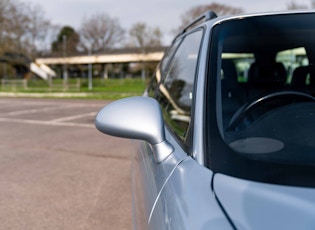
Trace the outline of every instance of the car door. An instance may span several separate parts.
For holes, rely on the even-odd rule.
[[[174,55],[169,62],[161,72],[161,81],[157,86],[157,90],[154,95],[160,105],[166,126],[166,135],[168,142],[172,144],[174,148],[173,154],[164,162],[158,165],[150,165],[148,174],[154,171],[155,177],[155,181],[153,186],[160,184],[156,179],[163,176],[163,185],[157,187],[161,188],[155,202],[148,221],[150,229],[192,229],[204,226],[209,219],[209,215],[207,211],[202,214],[198,214],[201,218],[196,218],[193,213],[196,213],[199,205],[206,200],[210,202],[210,207],[206,203],[206,208],[200,207],[201,209],[210,210],[214,208],[213,213],[217,213],[221,214],[223,227],[226,223],[220,209],[215,204],[215,200],[211,199],[211,172],[198,164],[190,157],[191,138],[190,133],[193,101],[195,84],[198,67],[199,56],[203,35],[203,29],[197,29],[183,37]],[[200,187],[199,194],[204,197],[197,202],[193,202],[193,197],[198,195],[193,193],[195,185]],[[202,180],[198,180],[199,173]],[[214,207],[218,208],[216,212]],[[214,214],[213,217],[219,217]]]
[[[168,165],[164,161],[164,164],[158,164],[154,161],[152,148],[146,141],[134,141],[135,150],[135,154],[133,155],[132,176],[133,209],[133,219],[134,229],[148,229],[148,223],[152,212],[154,208],[155,202],[162,187],[166,179],[174,168],[173,164]],[[164,56],[162,61],[158,66],[148,88],[144,94],[147,96],[154,97],[163,77],[166,75],[168,65],[173,57],[182,39],[177,39],[168,50]]]
[[[163,221],[163,214],[155,211],[157,204],[158,197],[170,176],[174,171],[175,167],[188,156],[185,143],[185,139],[187,135],[190,121],[190,110],[192,102],[193,87],[197,65],[197,59],[203,32],[200,30],[182,38],[177,38],[159,66],[148,90],[149,95],[156,98],[161,107],[166,125],[166,136],[168,140],[174,147],[174,152],[171,157],[164,162],[158,164],[154,161],[151,146],[144,142],[137,142],[137,147],[134,162],[133,183],[136,187],[133,188],[135,196],[134,201],[134,207],[137,212],[135,217],[136,225],[140,225],[145,222],[149,224],[156,221],[161,224]],[[142,194],[137,191],[143,191]]]

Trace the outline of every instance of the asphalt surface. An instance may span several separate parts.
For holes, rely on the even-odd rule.
[[[0,98],[0,230],[19,229],[25,230],[50,229],[79,229],[131,229],[131,196],[130,171],[131,161],[130,151],[131,145],[129,140],[116,138],[104,135],[97,131],[94,125],[94,119],[98,110],[108,103],[108,101],[47,99]]]

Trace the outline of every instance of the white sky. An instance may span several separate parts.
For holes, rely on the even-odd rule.
[[[164,39],[167,44],[172,36],[171,31],[180,25],[180,15],[192,7],[203,4],[208,4],[212,2],[216,2],[241,8],[247,12],[281,11],[286,9],[287,4],[293,1],[293,0],[265,0],[261,1],[253,0],[219,0],[213,1],[199,0],[52,0],[48,1],[38,0],[22,0],[30,3],[40,5],[46,14],[46,18],[50,20],[54,24],[62,26],[68,25],[78,30],[83,18],[95,13],[106,13],[113,18],[118,18],[122,27],[127,30],[134,24],[138,22],[144,22],[153,27],[159,27],[164,34]],[[310,5],[311,0],[294,0],[294,2],[298,4]]]

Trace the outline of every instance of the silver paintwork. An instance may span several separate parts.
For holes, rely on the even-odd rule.
[[[174,144],[174,152],[164,161],[160,164],[156,164],[152,158],[152,152],[148,144],[142,141],[135,141],[136,151],[133,160],[133,175],[137,175],[133,179],[133,209],[138,214],[134,216],[134,229],[154,229],[158,230],[163,229],[185,230],[192,229],[215,229],[230,230],[231,227],[215,199],[214,195],[211,189],[211,181],[213,174],[210,170],[202,166],[184,152],[170,133],[166,129],[166,137],[170,142]]]
[[[165,127],[158,103],[153,99],[145,97],[136,97],[119,100],[102,109],[96,119],[96,126],[101,132],[116,136],[143,140],[145,141],[134,141],[135,151],[133,158],[132,175],[133,209],[134,213],[133,220],[134,229],[178,229],[182,230],[189,229],[233,229],[224,212],[231,218],[237,229],[313,229],[315,225],[315,208],[314,189],[266,184],[239,179],[220,174],[215,174],[204,166],[205,145],[204,140],[204,108],[207,62],[205,58],[200,58],[198,68],[195,99],[196,103],[194,109],[199,112],[194,114],[193,127],[194,142],[192,148],[192,157],[188,156],[182,147]],[[211,27],[224,21],[266,14],[258,13],[214,19],[203,26]],[[207,57],[209,39],[204,39],[201,49],[201,57]],[[205,29],[205,37],[209,38],[211,34],[211,29]]]
[[[141,141],[135,142],[136,150],[133,160],[133,181],[132,185],[135,192],[133,196],[133,208],[138,214],[133,216],[134,224],[134,229],[176,229],[181,230],[211,228],[226,230],[232,229],[229,224],[216,201],[211,189],[211,184],[212,172],[199,164],[185,153],[180,146],[168,131],[164,127],[164,122],[160,120],[161,112],[158,105],[154,99],[143,97],[134,97],[117,101],[103,108],[96,117],[96,126],[101,132],[112,135],[122,137],[143,139],[149,142]],[[163,160],[156,163],[156,153],[164,153],[168,153]],[[169,154],[170,149],[163,150],[166,140],[172,143],[172,154]],[[204,206],[201,213],[192,211],[197,210],[202,206]],[[194,199],[194,202],[190,202],[189,199]],[[160,146],[162,142],[162,148],[158,149]],[[178,193],[178,197],[173,195]],[[152,129],[146,129],[152,126]],[[151,159],[153,155],[155,160]]]
[[[173,147],[166,141],[165,137],[164,124],[159,104],[154,99],[147,97],[132,97],[119,100],[112,103],[100,110],[96,117],[95,122],[96,128],[100,131],[107,134],[119,137],[144,140],[148,142],[152,145],[154,152],[154,156],[157,163],[163,162],[173,151]]]
[[[204,165],[204,122],[205,118],[204,117],[204,97],[205,93],[207,62],[206,58],[200,59],[199,62],[197,77],[198,76],[196,88],[195,99],[199,103],[195,103],[195,111],[203,111],[194,114],[195,118],[193,121],[194,131],[193,129],[194,142],[192,148],[192,155],[199,164]],[[206,38],[200,49],[200,56],[207,56],[207,49],[209,42]],[[210,37],[212,31],[205,29],[204,37]]]
[[[216,194],[235,224],[238,229],[253,229],[257,230],[270,229],[314,229],[315,223],[315,202],[314,189],[309,188],[275,185],[262,183],[239,179],[220,174],[216,174],[214,178],[214,188]]]
[[[314,13],[314,11],[313,10],[309,10],[305,9],[307,10],[298,10],[286,11],[268,12],[260,12],[248,13],[237,15],[229,15],[216,18],[215,19],[211,21],[211,26],[214,26],[222,23],[223,22],[231,20],[242,19],[253,17],[261,16],[278,15],[291,14],[310,13]]]

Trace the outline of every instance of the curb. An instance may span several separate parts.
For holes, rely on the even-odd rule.
[[[15,97],[36,98],[80,98],[84,99],[85,98],[106,99],[111,99],[109,100],[133,96],[139,96],[139,94],[133,93],[113,93],[115,92],[99,93],[84,92],[76,93],[65,93],[61,92],[57,93],[32,93],[12,92],[0,92],[0,97]]]
[[[88,93],[26,93],[8,92],[0,92],[0,97],[28,97],[43,98],[48,97],[57,98],[61,98],[82,97],[82,98],[92,96],[98,94]]]

